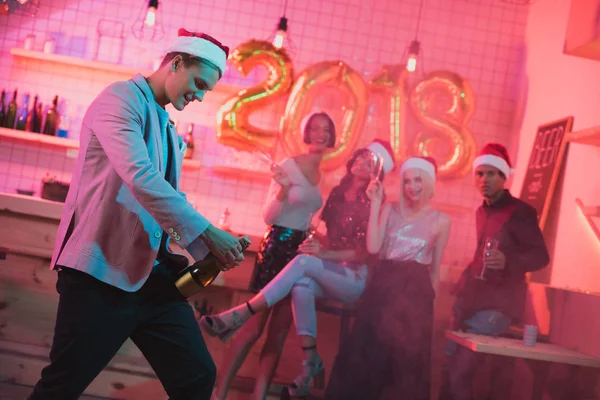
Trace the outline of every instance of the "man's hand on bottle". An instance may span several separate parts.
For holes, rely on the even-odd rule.
[[[239,266],[241,262],[244,258],[241,245],[239,239],[225,231],[217,228],[210,224],[209,226],[200,236],[207,246],[210,251],[218,260],[220,268],[224,271]]]

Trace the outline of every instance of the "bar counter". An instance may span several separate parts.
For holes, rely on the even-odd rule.
[[[62,211],[63,204],[34,197],[0,192],[0,381],[7,381],[17,385],[32,386],[38,379],[41,369],[46,365],[52,338],[58,298],[55,288],[56,273],[48,268]],[[135,345],[129,339],[119,351],[117,355],[87,390],[86,394],[106,398],[164,400],[166,395],[155,375]],[[222,274],[205,290],[189,299],[196,311],[197,316],[207,313],[218,312],[247,300],[253,294],[247,291],[260,238],[251,235],[252,246],[245,252],[245,260],[240,266]],[[329,312],[319,312],[319,348],[329,371],[337,353],[341,319],[330,306]],[[285,345],[284,353],[274,380],[273,391],[277,391],[282,384],[291,382],[300,369],[302,355],[298,338],[291,328]],[[264,335],[251,351],[235,382],[241,390],[250,390],[258,367],[258,361],[264,339]],[[217,339],[206,337],[206,342],[219,369],[229,344],[221,342]],[[171,248],[177,252],[188,254],[177,248]]]

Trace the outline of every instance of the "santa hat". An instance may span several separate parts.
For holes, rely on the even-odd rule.
[[[178,37],[172,42],[166,53],[178,52],[190,54],[192,56],[204,59],[215,65],[219,70],[222,77],[226,68],[226,63],[229,52],[229,48],[223,45],[213,37],[204,33],[200,33],[190,32],[182,28],[178,32]]]
[[[380,157],[381,157],[383,162],[383,170],[386,174],[394,169],[395,165],[394,156],[393,150],[391,144],[387,141],[376,139],[370,144],[366,148]]]
[[[503,145],[496,143],[487,143],[481,150],[479,155],[473,162],[473,172],[478,167],[482,165],[486,165],[494,167],[504,174],[506,179],[510,174],[514,172],[507,150]]]
[[[435,182],[436,178],[437,170],[437,164],[432,157],[412,157],[403,162],[400,168],[400,176],[402,176],[406,170],[411,169],[418,169],[424,172]]]

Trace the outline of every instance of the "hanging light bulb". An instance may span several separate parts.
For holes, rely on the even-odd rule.
[[[148,9],[146,14],[145,23],[148,27],[152,27],[155,25],[156,21],[156,11],[158,7],[158,0],[149,0]]]
[[[405,67],[408,73],[405,78],[405,88],[408,93],[421,82],[425,75],[423,51],[422,52],[421,43],[418,39],[422,13],[424,4],[424,0],[420,0],[416,25],[415,35],[414,38],[405,49],[403,56],[403,60],[405,63]]]
[[[287,5],[287,0],[285,0],[282,13],[276,28],[267,40],[273,43],[274,47],[278,49],[284,49],[290,56],[295,54],[295,47],[291,39],[288,35],[288,18],[286,17]]]
[[[165,33],[163,26],[157,18],[157,12],[159,4],[159,0],[148,0],[148,3],[144,2],[144,5],[140,13],[139,19],[132,25],[132,33],[135,38],[139,40],[155,42],[161,40]]]
[[[288,19],[285,17],[281,17],[278,24],[277,31],[273,40],[273,43],[275,47],[279,49],[279,48],[283,47],[283,44],[286,36],[287,30],[287,25]]]
[[[417,40],[413,40],[409,46],[407,63],[406,64],[406,68],[409,72],[413,72],[416,70],[417,64],[417,58],[419,54],[420,50],[420,42]]]

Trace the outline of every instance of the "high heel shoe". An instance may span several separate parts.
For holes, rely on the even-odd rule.
[[[230,339],[244,324],[247,320],[247,318],[242,318],[236,310],[227,312],[231,312],[231,318],[228,318],[229,321],[225,321],[221,316],[226,313],[210,316],[203,316],[200,320],[200,327],[210,336],[217,337],[224,342]],[[250,316],[255,314],[255,312],[247,301],[246,306],[250,312]]]
[[[304,360],[302,364],[303,366],[303,373],[294,380],[295,381],[288,386],[288,392],[290,396],[297,397],[303,397],[309,395],[311,384],[312,383],[314,388],[322,390],[325,386],[325,370],[324,365],[319,355],[317,354],[312,360]],[[311,350],[316,348],[316,346],[309,347],[303,347],[303,350]]]

